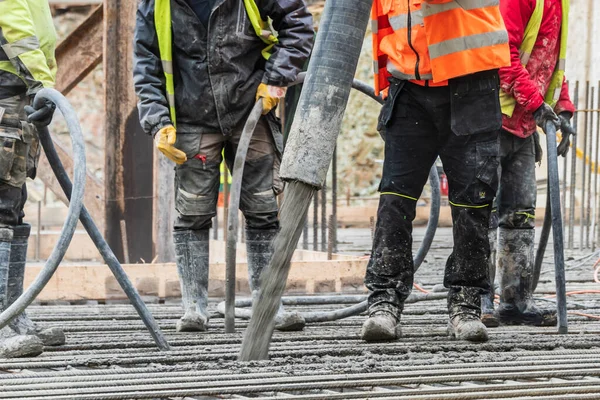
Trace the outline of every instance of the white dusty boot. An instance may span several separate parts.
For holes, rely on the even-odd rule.
[[[208,298],[209,260],[209,229],[176,231],[173,233],[175,245],[176,263],[181,286],[184,315],[177,323],[176,328],[178,332],[206,331],[208,327],[208,314],[206,310]]]
[[[11,244],[7,291],[7,306],[11,305],[23,294],[23,285],[26,262],[28,243],[31,227],[29,224],[15,226],[13,238]],[[38,327],[28,316],[25,311],[11,321],[10,326],[13,330],[22,335],[34,335],[40,338],[45,346],[55,346],[64,345],[66,341],[64,331],[60,327],[44,328]]]
[[[500,278],[500,304],[495,312],[500,323],[508,325],[516,325],[521,324],[539,326],[555,326],[557,322],[556,310],[542,310],[534,304],[532,290],[534,255],[534,242],[535,234],[534,229],[512,229],[500,228],[499,234],[498,267]]]
[[[30,357],[40,355],[43,351],[43,343],[37,336],[31,335],[21,335],[8,326],[0,329],[0,358]],[[0,312],[3,312],[7,307],[7,289],[9,270],[11,243],[13,232],[11,228],[0,228]]]

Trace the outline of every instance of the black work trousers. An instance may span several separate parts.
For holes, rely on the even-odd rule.
[[[536,158],[541,158],[540,150],[537,149],[535,137],[536,133],[526,138],[518,137],[509,132],[502,130],[500,136],[500,185],[494,204],[494,210],[490,222],[490,229],[495,229],[499,227],[510,229],[535,229],[535,213],[537,192],[535,170]]]
[[[490,251],[487,234],[491,208],[498,184],[499,125],[497,128],[499,108],[496,100],[486,92],[482,99],[491,103],[482,107],[473,107],[474,119],[479,124],[478,133],[458,135],[453,132],[462,121],[455,119],[468,113],[469,109],[456,110],[457,104],[451,102],[452,87],[425,87],[401,81],[400,89],[393,87],[380,117],[380,126],[385,126],[385,157],[380,190],[381,194],[372,253],[367,269],[365,284],[370,291],[369,308],[371,313],[383,309],[392,312],[401,312],[405,300],[410,294],[413,284],[414,267],[412,253],[412,223],[415,217],[417,201],[427,180],[429,171],[438,156],[442,161],[449,185],[449,198],[452,209],[454,248],[446,264],[444,284],[449,289],[448,304],[451,317],[461,313],[480,314],[480,293],[489,288],[487,267]],[[490,130],[481,132],[481,123],[485,124],[486,118],[482,113],[490,112]],[[491,92],[497,97],[495,80]],[[467,128],[473,123],[465,120]]]

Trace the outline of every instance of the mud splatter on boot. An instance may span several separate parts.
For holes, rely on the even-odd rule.
[[[7,307],[12,304],[23,294],[23,285],[26,262],[28,243],[31,227],[29,224],[24,224],[15,227],[13,239],[11,243],[10,262],[9,266],[7,290]],[[10,327],[19,334],[24,335],[34,335],[40,338],[45,346],[55,346],[64,345],[66,340],[63,329],[58,327],[46,328],[38,327],[28,316],[25,311],[10,322]]]
[[[483,293],[481,297],[481,314],[482,312],[481,321],[487,327],[499,327],[499,322],[494,313],[494,299],[495,295],[494,290],[494,284],[496,272],[497,242],[497,229],[491,229],[488,231],[488,235],[490,246],[490,256],[488,266],[490,290]]]
[[[38,337],[31,335],[20,335],[9,326],[0,329],[0,357],[4,358],[25,357],[37,356],[43,352],[43,343]],[[0,312],[4,311],[8,306],[7,299],[7,289],[9,270],[11,243],[13,235],[12,229],[4,228],[0,228]]]
[[[448,294],[448,308],[449,314],[448,333],[450,336],[460,340],[465,340],[475,342],[484,342],[488,340],[488,334],[485,326],[481,321],[481,289],[473,287],[452,287]]]
[[[533,229],[512,229],[500,228],[499,233],[498,264],[498,269],[500,276],[500,304],[495,313],[501,324],[514,325],[521,324],[539,326],[551,326],[556,325],[556,312],[549,310],[541,310],[535,304],[532,297],[533,262],[534,258],[534,241],[535,233]]]
[[[401,337],[401,329],[399,324],[400,314],[400,310],[391,305],[380,304],[369,311],[369,316],[362,326],[361,335],[362,340],[369,342],[388,341],[393,341]]]
[[[174,239],[177,268],[181,286],[184,315],[177,323],[176,328],[178,332],[207,331],[208,315],[206,310],[208,293],[209,263],[209,229],[195,230],[174,231]]]
[[[260,286],[260,277],[263,270],[269,263],[272,257],[273,251],[272,243],[279,230],[268,230],[246,229],[246,243],[248,262],[248,266],[249,284],[252,291],[253,301],[254,305],[259,294]],[[275,318],[275,329],[282,331],[300,331],[304,329],[305,321],[303,317],[297,312],[286,312],[280,302],[279,309]]]

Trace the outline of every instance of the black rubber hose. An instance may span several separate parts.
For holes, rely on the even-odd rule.
[[[73,197],[69,204],[68,211],[59,239],[40,273],[35,280],[13,304],[0,314],[0,328],[4,327],[15,317],[21,314],[27,307],[39,294],[50,280],[62,260],[74,234],[83,204],[83,199],[86,176],[85,147],[81,128],[75,112],[67,100],[57,91],[53,89],[41,89],[34,99],[34,106],[40,107],[46,99],[54,103],[64,116],[71,136],[74,156],[74,184],[72,189]],[[50,140],[47,129],[40,131],[40,139],[45,150],[44,142]]]
[[[230,196],[228,214],[227,241],[226,254],[226,280],[225,333],[231,333],[235,332],[235,310],[234,310],[236,282],[236,260],[238,229],[238,213],[241,196],[241,185],[248,148],[254,131],[262,114],[263,106],[263,102],[260,98],[254,106],[248,117],[239,141],[232,171],[232,184],[230,190]]]
[[[566,284],[564,258],[564,247],[563,230],[560,199],[560,185],[557,153],[556,132],[556,128],[551,122],[547,122],[545,128],[547,142],[548,174],[548,190],[550,199],[550,203],[554,248],[556,290],[558,325],[558,332],[561,334],[568,334],[568,328],[566,290]]]

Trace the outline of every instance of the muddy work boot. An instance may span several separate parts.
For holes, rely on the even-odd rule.
[[[487,327],[499,327],[499,322],[494,313],[494,285],[496,270],[497,242],[497,229],[490,229],[488,232],[490,247],[490,256],[488,266],[490,289],[482,294],[481,299],[481,322]]]
[[[9,267],[7,291],[7,306],[11,305],[23,294],[23,285],[26,262],[28,243],[31,227],[29,224],[15,226],[13,239],[11,243],[10,262]],[[24,311],[11,322],[10,326],[13,330],[22,335],[34,335],[39,337],[45,346],[55,346],[64,345],[66,341],[64,331],[60,327],[45,328],[39,328]]]
[[[43,350],[43,343],[37,336],[20,334],[11,328],[10,325],[0,329],[0,358],[30,357],[40,355]],[[2,312],[8,307],[7,298],[7,292],[11,246],[11,242],[13,235],[12,229],[6,228],[0,228],[0,312]]]
[[[448,326],[448,334],[456,339],[474,342],[486,342],[488,338],[486,327],[476,315],[468,314],[459,314],[450,319]]]
[[[260,279],[262,271],[269,263],[273,254],[272,245],[273,240],[279,230],[270,230],[246,229],[246,242],[249,282],[250,288],[252,292],[253,304],[258,297],[260,288]],[[298,312],[286,312],[281,303],[278,312],[275,318],[275,329],[282,331],[303,331],[305,324],[305,320]]]
[[[488,334],[485,326],[481,321],[481,289],[476,287],[466,287],[451,287],[448,296],[448,309],[449,315],[448,334],[456,339],[474,342],[484,342],[488,340]]]
[[[208,327],[208,314],[206,310],[208,298],[209,260],[209,229],[191,230],[173,231],[177,268],[181,286],[184,315],[177,323],[176,328],[177,332],[189,332],[206,331]]]
[[[401,331],[399,323],[399,313],[386,308],[387,309],[375,309],[371,311],[367,320],[363,324],[361,332],[361,339],[368,342],[387,341],[393,341],[398,339],[401,335]]]
[[[512,229],[500,228],[499,234],[498,267],[500,278],[500,303],[495,314],[501,324],[512,325],[555,326],[557,322],[556,311],[538,309],[533,300],[532,285],[533,275],[534,239],[535,233],[533,229]]]

